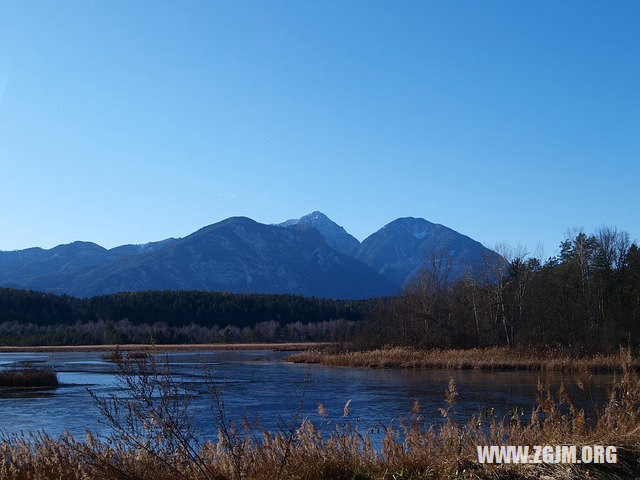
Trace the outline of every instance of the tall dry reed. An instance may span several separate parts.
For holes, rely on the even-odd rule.
[[[414,349],[406,347],[390,347],[378,349],[359,351],[336,351],[329,348],[322,350],[308,350],[287,356],[286,360],[296,363],[321,364],[335,366],[386,368],[453,369],[490,370],[533,370],[606,372],[621,371],[619,357],[614,354],[607,355],[601,354],[582,356],[560,350],[544,351],[510,349],[502,347],[495,347],[479,349]],[[635,357],[630,360],[629,367],[640,368],[640,359]]]

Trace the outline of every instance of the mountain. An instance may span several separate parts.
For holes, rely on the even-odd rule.
[[[470,267],[480,265],[486,256],[497,257],[496,253],[486,248],[480,243],[445,226],[429,222],[421,218],[406,217],[394,220],[364,240],[361,244],[354,256],[399,286],[403,286],[424,268],[430,265],[432,257],[446,259],[450,262],[451,268],[449,278],[454,280],[462,277]]]
[[[342,227],[338,225],[321,212],[315,211],[298,219],[290,219],[278,225],[287,227],[298,226],[309,226],[314,228],[320,232],[329,246],[338,252],[347,255],[352,255],[355,250],[359,247],[360,243],[356,238],[351,235]]]
[[[289,293],[330,298],[363,298],[392,295],[398,290],[391,282],[361,262],[333,250],[316,229],[303,225],[291,228],[261,224],[245,217],[234,217],[203,228],[184,238],[172,241],[156,249],[85,267],[70,272],[64,271],[42,275],[21,284],[27,287],[54,293],[66,293],[78,296],[91,296],[123,291],[163,290],[211,290],[241,293]]]
[[[123,245],[108,250],[92,242],[75,242],[48,249],[36,248],[14,251],[0,252],[0,286],[27,288],[54,293],[82,296],[100,295],[124,291],[161,290],[210,290],[240,293],[285,293],[338,299],[375,297],[395,294],[422,269],[429,266],[432,257],[446,257],[451,263],[450,279],[455,280],[464,275],[470,266],[480,265],[486,257],[501,258],[474,240],[447,227],[418,218],[407,217],[394,220],[361,243],[321,212],[316,211],[299,219],[290,220],[277,225],[265,225],[243,217],[234,217],[203,228],[181,239],[171,238],[141,245]]]
[[[94,243],[77,241],[69,244],[59,245],[51,249],[32,248],[20,251],[6,252],[0,252],[0,278],[8,279],[17,284],[23,284],[33,277],[57,272],[72,271],[86,266],[104,262],[107,258],[108,250]]]
[[[142,244],[129,244],[116,247],[108,251],[109,253],[110,260],[130,256],[136,255],[153,251],[168,245],[176,241],[176,238],[169,238],[164,240]]]
[[[0,282],[4,285],[28,285],[34,277],[63,272],[73,272],[83,268],[147,252],[168,244],[176,239],[171,239],[139,245],[125,245],[108,250],[94,243],[78,241],[68,244],[60,245],[50,249],[35,248],[13,251],[0,251]]]

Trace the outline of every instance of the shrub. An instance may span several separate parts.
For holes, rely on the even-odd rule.
[[[23,368],[7,368],[0,371],[0,387],[33,387],[54,388],[58,386],[58,381],[56,373],[49,367],[27,367]]]

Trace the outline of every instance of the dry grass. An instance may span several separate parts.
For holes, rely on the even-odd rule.
[[[384,437],[379,448],[375,447],[370,432],[360,430],[349,421],[352,415],[347,404],[338,419],[332,421],[324,406],[317,407],[324,424],[333,424],[332,433],[324,435],[310,422],[303,418],[290,431],[268,432],[246,421],[236,425],[225,420],[223,407],[219,425],[219,439],[197,443],[182,426],[183,412],[173,410],[175,386],[167,385],[165,401],[136,411],[145,402],[131,404],[126,418],[137,420],[132,425],[140,430],[125,430],[109,440],[99,439],[89,434],[81,441],[68,436],[56,439],[30,434],[8,438],[0,442],[0,478],[9,480],[40,479],[96,480],[243,479],[267,480],[276,479],[468,479],[621,479],[640,478],[640,381],[636,371],[630,367],[630,354],[623,352],[620,364],[622,375],[613,382],[608,401],[597,418],[587,419],[584,411],[576,409],[563,387],[554,395],[539,384],[538,404],[528,419],[516,412],[503,419],[479,416],[460,424],[454,418],[456,392],[453,380],[446,393],[442,411],[445,421],[439,426],[425,424],[420,414],[420,405],[416,403],[405,421],[382,427]],[[614,445],[618,447],[618,464],[565,465],[561,464],[523,465],[482,465],[477,462],[477,445],[502,445]],[[155,373],[149,381],[133,387],[133,398],[156,383]]]
[[[116,363],[123,360],[123,356],[122,352],[118,349],[117,349],[109,353],[102,355],[101,359],[108,361]],[[136,351],[128,351],[124,356],[124,358],[133,360],[140,359],[145,359],[149,354],[144,352]]]
[[[24,368],[7,368],[0,371],[0,387],[28,387],[53,388],[58,386],[57,374],[52,369],[45,367],[26,367]]]
[[[322,350],[315,349],[289,355],[285,360],[296,363],[320,364],[334,366],[385,368],[452,369],[483,370],[538,370],[607,372],[620,371],[619,355],[607,355],[577,356],[566,352],[556,351],[543,352],[528,350],[513,350],[497,347],[482,349],[450,350],[423,350],[400,347],[390,347],[388,348],[360,351],[334,352],[328,349]],[[630,368],[640,368],[640,359],[635,357],[630,360]]]

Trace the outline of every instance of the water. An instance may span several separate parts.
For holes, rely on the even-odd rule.
[[[180,352],[163,355],[176,379],[192,383],[194,394],[193,402],[198,430],[210,438],[216,434],[216,422],[209,408],[210,400],[202,369],[203,364],[219,384],[230,418],[238,420],[245,414],[251,419],[257,415],[263,428],[276,429],[289,420],[297,409],[299,396],[306,383],[306,392],[302,412],[319,427],[329,428],[329,423],[317,413],[317,403],[322,403],[335,421],[344,422],[342,416],[345,403],[351,399],[348,418],[363,429],[395,422],[410,415],[415,399],[421,403],[421,413],[427,422],[443,421],[439,409],[445,406],[444,397],[450,378],[454,379],[458,393],[456,404],[456,416],[465,419],[487,407],[494,408],[497,416],[504,416],[514,407],[520,407],[527,413],[535,403],[536,384],[540,374],[529,372],[424,371],[396,369],[385,370],[299,365],[282,361],[288,353],[267,351],[214,351],[210,352]],[[0,353],[0,366],[32,364],[52,366],[58,372],[59,388],[50,390],[0,389],[0,431],[5,434],[28,430],[35,431],[42,430],[54,436],[62,435],[66,429],[75,436],[82,436],[87,429],[95,433],[105,434],[110,432],[101,419],[87,388],[102,396],[112,393],[126,395],[126,391],[118,390],[113,363],[103,360],[103,352],[58,352],[54,353]],[[559,373],[542,375],[542,380],[556,387],[563,382],[568,386],[576,404],[589,410],[606,399],[606,388],[612,381],[612,375],[579,376],[585,387],[581,392],[576,386],[576,377]],[[307,370],[310,374],[310,382],[304,382]]]

